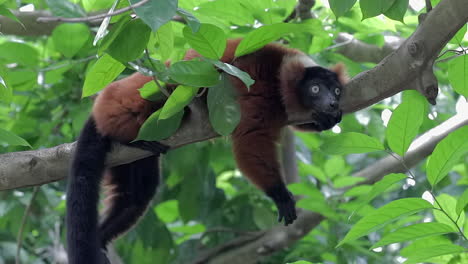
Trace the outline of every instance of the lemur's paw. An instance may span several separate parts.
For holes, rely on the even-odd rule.
[[[293,223],[297,218],[295,206],[295,201],[291,193],[287,190],[286,186],[282,183],[281,183],[271,188],[266,191],[267,195],[271,197],[275,203],[277,207],[278,211],[278,222],[284,221],[285,226]]]

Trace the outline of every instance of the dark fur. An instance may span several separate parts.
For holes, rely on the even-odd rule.
[[[128,77],[110,84],[98,97],[94,106],[93,115],[85,126],[79,139],[75,157],[73,161],[67,199],[67,216],[69,264],[102,264],[105,258],[99,249],[130,228],[145,211],[155,191],[159,181],[157,157],[168,148],[156,142],[140,142],[133,146],[152,151],[156,156],[144,159],[109,169],[105,177],[110,187],[107,212],[98,228],[97,222],[98,218],[97,206],[99,195],[99,185],[103,175],[106,153],[110,150],[112,141],[127,143],[135,138],[142,124],[153,111],[162,106],[164,102],[150,102],[140,97],[138,89],[153,78],[136,73]],[[246,72],[256,81],[249,91],[239,79],[230,77],[237,92],[241,111],[241,120],[232,135],[234,154],[239,168],[250,180],[267,194],[277,205],[280,222],[283,218],[286,225],[296,220],[295,204],[282,179],[280,165],[276,149],[281,129],[287,125],[288,115],[298,112],[309,113],[312,108],[314,122],[299,126],[304,129],[322,130],[330,128],[340,120],[341,113],[331,97],[321,97],[317,99],[309,96],[310,101],[304,101],[302,92],[307,92],[308,82],[314,78],[332,90],[326,83],[330,81],[343,84],[345,80],[344,69],[341,64],[330,70],[320,67],[307,68],[300,59],[291,60],[291,56],[306,56],[295,49],[289,49],[277,44],[269,44],[257,51],[247,55],[235,58],[234,53],[241,39],[228,41],[225,53],[221,60],[232,64]],[[193,59],[201,55],[190,49],[184,59]],[[321,102],[320,98],[324,99],[332,101]]]
[[[111,149],[112,138],[102,135],[97,131],[94,119],[91,117],[85,125],[78,140],[77,146],[71,169],[69,185],[67,193],[67,224],[68,256],[70,264],[77,264],[81,263],[92,264],[109,263],[104,253],[106,246],[110,241],[126,231],[137,222],[144,213],[154,194],[159,181],[159,166],[158,162],[159,154],[165,152],[163,147],[152,156],[109,169],[105,178],[109,188],[108,195],[107,212],[98,228],[98,215],[97,206],[99,198],[99,188],[105,168],[104,166],[106,155]]]

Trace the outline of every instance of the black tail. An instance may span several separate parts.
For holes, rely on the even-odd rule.
[[[90,118],[85,125],[79,138],[72,163],[67,196],[67,224],[68,258],[70,264],[99,264],[110,263],[105,255],[105,247],[110,241],[126,231],[143,215],[155,192],[159,181],[159,154],[167,151],[168,147],[157,142],[150,142],[140,141],[128,145],[151,151],[156,155],[108,169],[107,178],[111,188],[107,212],[98,228],[98,213],[97,206],[99,198],[100,183],[104,175],[106,154],[110,151],[112,140],[99,134],[96,128],[94,119]]]
[[[104,263],[105,259],[100,249],[100,243],[97,229],[98,215],[97,205],[99,198],[99,187],[105,167],[106,154],[110,151],[111,145],[110,139],[99,134],[96,128],[94,119],[90,118],[86,123],[79,138],[72,163],[67,194],[67,214],[66,218],[67,224],[68,259],[70,264],[97,264]]]
[[[159,180],[159,165],[158,161],[159,155],[155,155],[130,163],[121,165],[110,169],[110,172],[105,176],[110,189],[108,196],[108,203],[106,203],[107,209],[99,227],[100,241],[103,248],[112,240],[132,227],[145,212],[155,193]]]

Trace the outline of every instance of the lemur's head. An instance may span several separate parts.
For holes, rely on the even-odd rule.
[[[302,119],[306,117],[310,120],[306,123],[297,125],[297,128],[303,129],[320,131],[332,128],[333,126],[341,121],[342,113],[339,102],[343,87],[347,80],[344,65],[339,64],[329,69],[319,66],[312,61],[308,56],[300,54],[288,60],[284,66],[281,73],[283,92],[283,97],[289,120],[298,116]],[[284,77],[288,81],[283,81]]]

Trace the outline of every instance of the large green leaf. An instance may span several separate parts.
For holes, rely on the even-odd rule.
[[[159,120],[169,118],[176,114],[184,109],[184,107],[188,105],[197,93],[199,87],[194,87],[182,85],[179,85],[172,93],[165,103],[160,113]]]
[[[450,61],[448,70],[448,74],[449,80],[454,90],[458,93],[468,98],[468,55],[464,55],[456,58]]]
[[[230,64],[221,62],[222,61],[206,59],[218,68],[229,74],[238,78],[246,85],[247,89],[249,89],[251,85],[253,85],[255,81],[251,78],[249,74]]]
[[[418,133],[420,127],[423,121],[426,108],[426,99],[416,91],[407,91],[409,92],[402,103],[394,110],[388,124],[386,131],[386,136],[390,149],[401,156],[404,156],[412,141]]]
[[[267,44],[281,37],[292,33],[305,32],[313,32],[314,34],[318,34],[323,31],[323,27],[319,29],[315,27],[321,22],[316,20],[310,20],[312,21],[303,24],[281,23],[263,26],[255,30],[248,33],[245,37],[240,43],[236,50],[235,55],[238,57],[247,54],[251,53],[261,48]]]
[[[70,23],[66,24],[62,24],[58,26],[53,30],[52,35],[52,39],[54,43],[56,49],[60,52],[65,56],[69,58],[73,57],[84,45],[90,37],[90,32],[88,26],[84,24],[79,23],[75,23],[71,24]]]
[[[19,23],[24,26],[18,18],[7,8],[2,5],[0,5],[0,15],[3,16],[7,17]]]
[[[384,15],[391,19],[403,22],[403,19],[406,12],[408,8],[409,0],[395,0],[394,4],[388,9],[385,12],[384,10]]]
[[[86,12],[78,5],[66,0],[46,0],[47,4],[51,11],[54,16],[65,17],[82,17],[86,16]]]
[[[451,133],[445,138],[437,144],[432,154],[429,158],[426,166],[427,176],[428,180],[433,187],[444,178],[451,169],[460,159],[462,155],[468,151],[468,126],[464,126]]]
[[[310,211],[318,213],[326,217],[331,219],[336,220],[340,219],[340,216],[329,206],[325,200],[324,201],[318,200],[314,198],[306,198],[298,201],[296,205],[298,208],[302,208]]]
[[[187,11],[181,8],[178,8],[177,10],[177,14],[181,16],[186,21],[187,25],[191,28],[192,32],[196,32],[199,30],[200,26],[200,22],[197,18]]]
[[[107,54],[104,54],[91,68],[87,74],[85,80],[83,90],[82,97],[86,97],[91,95],[101,90],[106,86],[112,82],[125,68],[125,66]]]
[[[336,17],[339,17],[343,15],[347,12],[353,7],[357,0],[329,0],[329,5]]]
[[[215,86],[209,89],[207,98],[207,102],[209,113],[209,120],[215,131],[221,135],[225,136],[230,135],[237,126],[240,120],[240,107],[236,99],[235,91],[233,86],[226,74],[221,74],[221,81]]]
[[[450,226],[440,223],[434,223],[430,222],[428,223],[420,223],[408,226],[403,227],[390,233],[383,237],[376,243],[370,248],[372,249],[394,243],[403,242],[417,239],[425,237],[438,235],[455,232]]]
[[[180,61],[175,63],[170,67],[169,72],[170,78],[179,83],[190,86],[199,87],[210,87],[216,85],[219,81],[219,73],[215,69],[211,63],[204,61],[190,60],[192,61]]]
[[[459,45],[463,45],[461,44],[467,31],[468,26],[466,23],[465,25],[461,27],[461,28],[449,42],[450,43]]]
[[[223,56],[226,45],[226,35],[222,29],[214,25],[205,23],[200,26],[198,31],[194,33],[188,26],[183,29],[183,34],[190,46],[203,56],[208,58],[215,59],[219,59]]]
[[[180,125],[184,112],[185,111],[181,111],[167,119],[158,119],[161,112],[161,109],[151,115],[145,122],[140,129],[137,137],[135,141],[141,140],[152,141],[157,141],[168,138],[170,136],[175,132],[176,132]]]
[[[6,42],[1,44],[0,45],[0,60],[1,64],[17,63],[23,66],[38,67],[39,55],[38,50],[30,45],[24,43],[18,42]]]
[[[31,147],[31,146],[27,141],[13,133],[4,129],[0,128],[0,142],[5,143],[9,145],[16,146],[26,146]]]
[[[437,201],[433,204],[435,208],[443,208],[444,212],[437,210],[433,210],[434,217],[437,222],[446,224],[451,227],[454,232],[456,232],[462,227],[465,222],[465,214],[462,212],[459,214],[456,209],[457,202],[456,198],[447,194],[442,194],[436,197]],[[456,220],[457,225],[453,224]]]
[[[176,200],[168,200],[158,204],[154,209],[159,219],[166,223],[170,223],[176,220],[179,216],[178,205],[178,201]]]
[[[152,31],[156,32],[160,27],[171,20],[175,15],[177,10],[178,0],[151,0],[142,6],[135,8],[135,12],[145,23],[151,27]],[[136,4],[142,0],[130,0],[131,4]]]
[[[467,188],[459,198],[457,201],[456,208],[456,213],[459,215],[464,209],[468,204],[468,190]]]
[[[466,252],[466,248],[453,244],[442,244],[444,245],[439,245],[428,247],[418,248],[406,257],[409,258],[405,262],[405,264],[420,263],[425,262],[430,259],[438,256],[449,255]]]
[[[384,193],[385,189],[386,190],[394,184],[408,177],[404,174],[400,173],[393,173],[387,175],[373,185],[371,190],[365,195],[364,195],[359,199],[360,205],[355,211],[358,211],[363,206],[367,204],[371,201],[376,197]]]
[[[169,59],[173,51],[174,47],[174,34],[172,24],[173,23],[169,22],[159,28],[157,32],[153,34],[155,34],[157,41],[159,45],[158,49],[156,50],[159,55],[161,56],[161,60],[164,61]]]
[[[128,21],[122,29],[109,46],[107,50],[107,53],[120,62],[125,63],[132,61],[138,58],[142,53],[146,47],[151,33],[151,29],[139,19]]]
[[[364,19],[376,16],[382,13],[384,5],[384,1],[387,1],[385,0],[360,0],[360,7],[363,15],[362,19]]]
[[[343,133],[337,136],[335,136],[325,139],[323,145],[321,146],[321,150],[327,153],[332,154],[343,155],[355,153],[364,153],[368,152],[381,151],[385,149],[383,145],[376,139],[368,136],[364,134],[353,132],[349,132],[347,133]]]
[[[395,220],[418,212],[425,209],[433,208],[433,206],[428,202],[420,198],[405,198],[393,201],[381,207],[360,219],[339,243],[337,247],[349,242],[353,241],[361,237],[377,230],[389,223]]]

